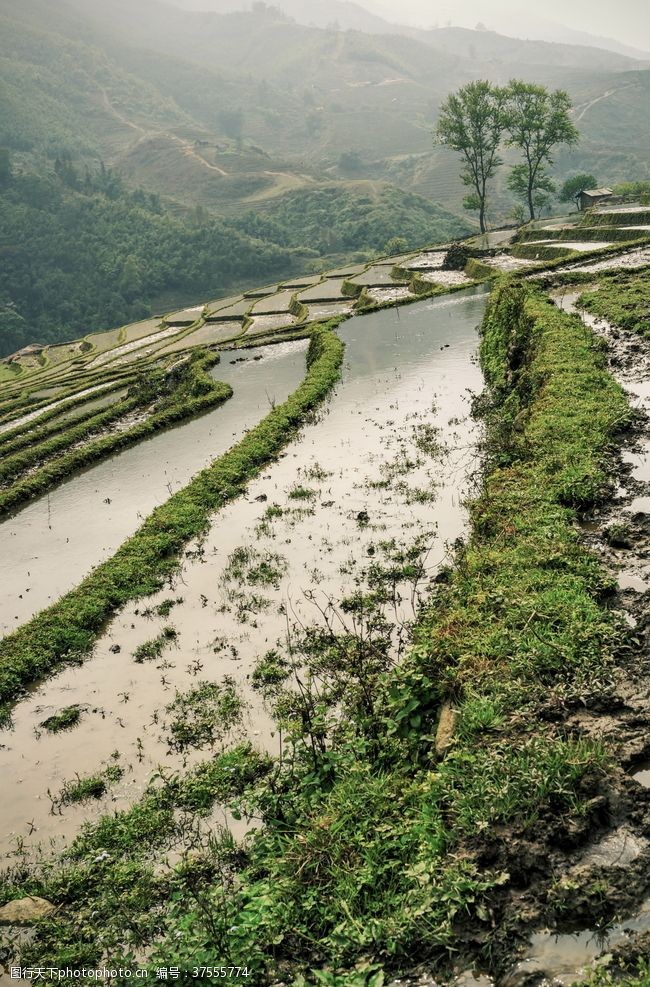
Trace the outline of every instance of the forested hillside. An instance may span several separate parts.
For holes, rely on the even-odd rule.
[[[58,174],[44,178],[28,173],[5,178],[0,193],[0,241],[2,253],[2,274],[0,354],[4,355],[32,341],[53,342],[106,326],[124,324],[172,306],[174,301],[224,292],[231,286],[260,276],[269,278],[304,267],[306,254],[258,240],[214,219],[207,222],[180,222],[163,209],[157,196],[126,190],[117,176],[104,170],[94,177],[79,177],[71,166],[58,164]]]

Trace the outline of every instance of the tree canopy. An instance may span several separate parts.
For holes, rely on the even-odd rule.
[[[441,143],[460,153],[464,160],[464,168],[460,176],[464,184],[473,190],[463,201],[466,208],[479,211],[480,232],[485,232],[488,200],[488,184],[502,162],[499,152],[505,125],[504,113],[505,91],[483,79],[468,84],[449,96],[442,105],[437,127],[437,136]]]
[[[596,188],[598,184],[597,180],[593,175],[589,174],[581,173],[570,178],[565,181],[560,191],[559,197],[561,202],[570,202],[575,201],[584,190]]]
[[[505,87],[495,86],[484,80],[469,83],[450,95],[441,106],[436,135],[440,142],[461,154],[464,164],[460,177],[472,191],[464,200],[465,208],[478,210],[481,233],[485,232],[490,182],[503,161],[500,153],[502,146],[520,149],[522,160],[512,165],[507,187],[526,205],[530,219],[534,219],[555,189],[547,169],[553,164],[553,153],[560,144],[573,145],[579,140],[579,132],[570,118],[571,100],[564,90],[549,91],[545,86],[514,79]]]
[[[579,139],[579,132],[570,118],[571,100],[563,89],[550,92],[543,86],[512,79],[506,91],[505,127],[508,134],[506,145],[517,148],[522,152],[523,161],[512,168],[508,184],[512,192],[526,203],[531,221],[535,218],[538,211],[549,199],[555,187],[548,174],[548,166],[553,163],[553,151],[559,144],[574,145]]]

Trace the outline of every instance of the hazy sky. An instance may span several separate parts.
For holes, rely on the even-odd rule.
[[[487,27],[496,26],[504,30],[504,18],[511,14],[518,21],[542,17],[559,22],[570,28],[610,37],[635,47],[650,51],[650,2],[646,0],[546,0],[539,7],[520,0],[433,0],[361,0],[364,6],[395,21],[409,21],[431,27],[436,21],[442,24],[448,20],[457,25],[472,27],[481,19]]]

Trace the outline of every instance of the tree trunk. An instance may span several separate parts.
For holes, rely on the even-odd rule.
[[[479,215],[480,226],[480,230],[482,234],[486,233],[485,214],[485,204],[484,200],[481,200],[480,210]]]
[[[531,220],[535,220],[535,211],[533,197],[533,190],[532,185],[529,185],[528,190],[528,196],[527,194],[529,212]]]

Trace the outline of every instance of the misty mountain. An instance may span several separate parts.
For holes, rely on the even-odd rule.
[[[424,0],[404,0],[399,9],[399,20],[412,27],[427,28],[451,26],[473,29],[480,23],[484,28],[510,37],[564,44],[603,48],[635,59],[650,60],[650,47],[647,41],[639,48],[611,37],[617,28],[629,35],[629,24],[639,20],[640,11],[636,11],[636,17],[630,18],[630,8],[634,1],[611,8],[608,30],[595,31],[593,25],[598,22],[598,11],[589,3],[563,5],[561,0],[549,0],[543,10],[523,5],[514,0],[437,0],[434,7]],[[395,8],[391,0],[359,0],[369,11],[390,21],[395,20]],[[573,25],[564,23],[565,19]]]
[[[276,0],[269,0],[267,6],[279,8],[282,12],[302,25],[324,28],[336,27],[342,30],[354,30],[377,34],[390,33],[397,33],[396,25],[372,13],[360,4],[338,0]],[[254,7],[260,8],[260,0],[170,0],[174,5],[185,10],[194,11],[208,11],[223,14],[239,11],[249,11]],[[409,28],[404,28],[403,32],[409,32]]]
[[[599,48],[637,60],[650,61],[650,52],[627,45],[612,38],[569,27],[562,23],[535,16],[528,11],[513,11],[506,17],[497,17],[489,24],[494,30],[515,37],[566,45]]]
[[[640,61],[650,61],[650,53],[624,44],[611,38],[576,29],[549,19],[538,17],[526,11],[512,10],[507,15],[501,14],[492,6],[487,14],[482,6],[465,16],[473,30],[477,22],[484,21],[490,31],[511,38],[530,41],[549,42],[560,45],[598,48]],[[337,0],[269,0],[268,6],[275,7],[302,25],[326,28],[335,25],[342,30],[355,30],[377,34],[402,34],[418,38],[422,30],[398,22],[399,17],[405,16],[403,10],[396,12],[393,6],[384,5],[382,16],[373,11],[374,5],[371,0],[356,3]],[[261,0],[169,0],[173,5],[189,11],[210,11],[221,14],[252,9],[255,5],[259,8]],[[455,24],[459,8],[445,10],[438,5],[435,17],[440,22],[449,18]]]
[[[488,30],[472,30],[459,27],[449,27],[423,32],[419,35],[437,50],[452,54],[477,64],[478,69],[488,70],[492,79],[492,72],[513,71],[525,76],[534,68],[536,74],[544,68],[581,71],[624,71],[636,67],[645,67],[646,63],[600,48],[571,44],[519,39]]]

